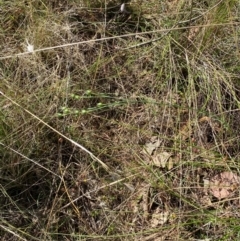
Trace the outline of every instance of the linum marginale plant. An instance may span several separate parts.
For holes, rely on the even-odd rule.
[[[0,241],[13,240],[42,241],[69,240],[73,241],[106,240],[112,241],[157,240],[221,241],[238,240],[240,231],[239,224],[240,131],[239,122],[240,85],[239,74],[240,59],[239,54],[239,18],[240,6],[238,0],[207,0],[203,1],[175,0],[122,1],[118,0],[33,0],[0,1],[0,95]]]
[[[94,103],[93,106],[85,108],[80,109],[72,108],[68,106],[62,106],[59,113],[56,114],[60,117],[71,115],[75,115],[75,116],[94,113],[98,113],[104,111],[118,108],[119,107],[123,107],[130,104],[136,103],[136,99],[128,100],[122,98],[118,98],[115,96],[109,94],[103,93],[95,93],[90,90],[86,90],[83,95],[74,94],[70,94],[69,96],[69,100],[71,100],[76,105],[78,105],[78,102],[85,100],[89,101],[89,103]],[[101,100],[105,102],[97,102],[96,104],[96,100]]]

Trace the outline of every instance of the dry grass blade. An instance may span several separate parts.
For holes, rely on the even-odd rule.
[[[239,18],[240,6],[238,0],[192,1],[167,0],[127,1],[120,3],[115,0],[75,0],[33,1],[20,0],[16,1],[0,1],[1,44],[0,49],[0,220],[0,236],[2,241],[33,240],[96,240],[130,241],[135,240],[192,240],[235,240],[239,235],[239,211],[240,129],[239,32]]]
[[[15,105],[19,107],[29,114],[30,115],[35,119],[37,120],[46,126],[50,129],[52,130],[60,136],[67,140],[77,147],[89,154],[92,159],[100,163],[105,170],[109,171],[110,169],[109,167],[98,158],[91,152],[84,147],[66,136],[48,124],[42,120],[34,114],[28,110],[24,108],[16,102],[7,96],[1,91],[0,90],[0,94],[10,101]]]
[[[137,175],[138,174],[136,174],[123,178],[120,179],[110,183],[102,186],[94,190],[90,191],[87,193],[78,197],[70,202],[61,208],[64,209],[78,201],[79,199],[83,198],[83,197],[93,193],[97,193],[99,191],[104,189],[115,185],[123,182],[128,179],[133,177]]]
[[[43,169],[52,174],[60,179],[62,179],[61,176],[58,175],[49,169],[43,166],[37,162],[29,158],[16,150],[15,150],[12,148],[8,146],[7,146],[1,142],[0,141],[0,145],[1,145],[6,148],[17,154],[27,160],[33,163]]]
[[[10,233],[14,235],[13,236],[17,237],[19,240],[27,241],[27,239],[23,238],[16,233],[11,230],[8,228],[0,224],[0,227]]]
[[[150,41],[126,48],[123,49],[127,49],[137,47],[157,41],[161,40],[161,39],[172,31],[183,30],[185,30],[195,28],[201,28],[214,27],[227,26],[229,25],[236,26],[240,24],[236,22],[228,22],[230,23],[212,24],[207,24],[194,26],[178,27],[174,27],[169,29],[165,29],[150,31],[143,32],[137,33],[133,33],[122,35],[111,37],[104,37],[100,39],[95,39],[84,41],[77,42],[54,46],[37,49],[33,51],[29,51],[13,55],[6,56],[0,57],[0,61],[1,60],[12,58],[19,57],[39,52],[41,52],[56,49],[70,47],[78,45],[82,45],[88,43],[103,42],[109,40],[136,36],[138,35],[149,34],[166,32],[164,35],[156,39]]]

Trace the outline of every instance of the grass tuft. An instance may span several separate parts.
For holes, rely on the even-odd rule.
[[[239,235],[238,221],[239,215],[239,184],[232,181],[227,198],[218,198],[213,191],[213,180],[228,172],[239,176],[239,95],[239,5],[237,0],[213,1],[126,1],[123,10],[122,2],[101,0],[29,1],[0,2],[0,42],[0,96],[0,235],[2,240],[182,240],[235,240]]]

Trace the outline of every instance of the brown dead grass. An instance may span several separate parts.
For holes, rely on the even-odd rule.
[[[240,9],[235,0],[191,4],[191,1],[166,1],[166,5],[155,1],[130,2],[126,4],[127,13],[119,14],[120,4],[113,1],[89,1],[54,1],[50,4],[46,1],[2,3],[0,20],[3,27],[0,39],[2,43],[0,60],[1,72],[0,92],[4,93],[0,101],[1,106],[0,149],[1,153],[0,166],[0,235],[3,240],[194,240],[234,240],[239,234],[238,222],[239,214],[239,193],[232,187],[231,198],[217,199],[206,184],[219,173],[230,171],[239,176],[239,57],[239,25],[234,21]],[[25,38],[37,49],[52,47],[47,50],[15,56],[26,51]],[[117,38],[69,46],[65,44],[114,36]],[[159,30],[186,26],[163,34]],[[215,27],[198,27],[205,24],[223,24]],[[163,152],[170,157],[163,166]],[[130,33],[139,34],[121,38],[117,36]],[[92,155],[81,149],[77,143],[87,149]],[[104,168],[96,157],[110,168]],[[151,154],[146,150],[152,148]],[[216,17],[220,10],[221,16]]]

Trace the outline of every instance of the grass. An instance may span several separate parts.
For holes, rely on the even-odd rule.
[[[239,175],[239,86],[239,3],[235,0],[197,2],[193,1],[126,1],[126,12],[119,13],[121,3],[117,1],[75,1],[26,1],[21,0],[12,2],[0,1],[1,16],[0,85],[0,232],[1,240],[189,240],[239,240],[239,194],[236,190],[228,198],[217,199],[206,184],[216,175],[225,171]],[[28,51],[27,43],[34,46],[34,52]]]

